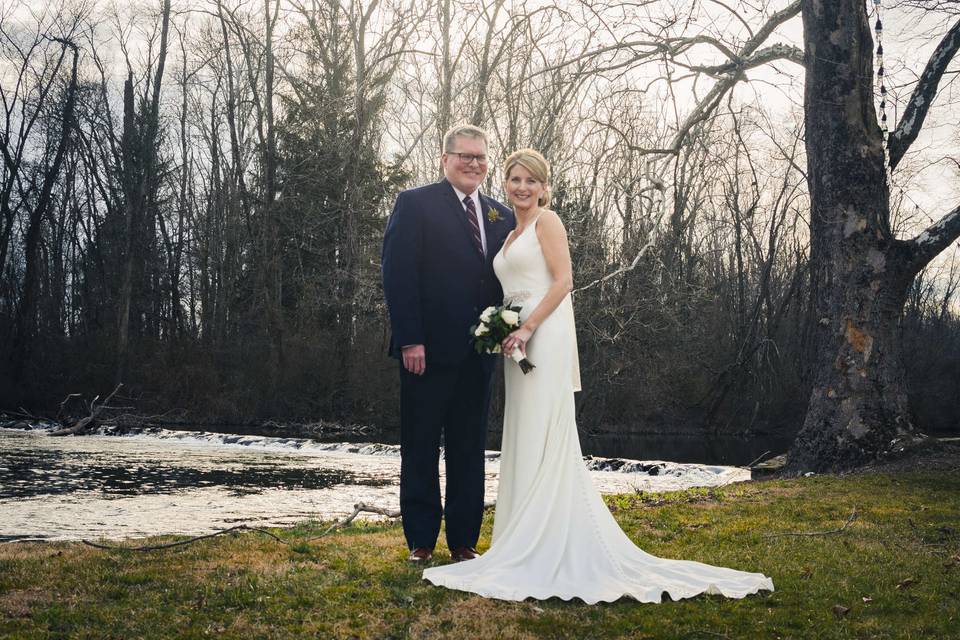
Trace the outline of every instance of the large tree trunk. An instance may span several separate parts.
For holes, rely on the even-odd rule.
[[[812,388],[806,419],[788,457],[791,470],[837,470],[857,466],[892,451],[913,432],[899,347],[898,320],[914,270],[909,243],[894,239],[890,230],[888,189],[882,134],[876,119],[873,95],[873,44],[863,0],[804,1],[802,8],[806,46],[805,126],[811,213],[812,322],[815,348]]]

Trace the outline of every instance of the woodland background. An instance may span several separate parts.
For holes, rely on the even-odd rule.
[[[456,122],[469,121],[490,130],[494,159],[522,145],[540,149],[554,165],[554,203],[571,237],[583,389],[577,399],[583,427],[624,432],[793,433],[801,426],[810,391],[810,370],[809,200],[805,169],[799,17],[781,2],[604,2],[581,0],[558,5],[520,0],[226,0],[129,2],[3,0],[0,6],[0,145],[0,407],[51,411],[68,393],[105,394],[122,381],[124,402],[142,413],[176,415],[193,422],[332,421],[392,427],[399,422],[397,364],[386,356],[388,329],[379,273],[382,232],[396,192],[437,178],[441,133]],[[922,271],[911,287],[900,323],[911,404],[917,426],[926,433],[955,432],[960,424],[960,266],[955,245]],[[955,202],[960,194],[957,64],[944,78],[924,136],[903,161],[890,188],[893,231],[907,235],[930,223],[929,203]],[[887,7],[888,111],[903,103],[955,4],[904,2]],[[762,44],[767,55],[747,73],[723,66],[726,56]],[[496,162],[486,190],[501,196]]]

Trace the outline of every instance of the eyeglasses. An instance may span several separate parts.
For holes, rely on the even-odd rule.
[[[483,165],[487,163],[488,157],[483,154],[472,154],[456,152],[447,152],[448,155],[457,156],[461,162],[468,165],[476,161],[478,164]]]

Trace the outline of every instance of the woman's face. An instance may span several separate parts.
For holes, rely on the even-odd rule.
[[[514,209],[529,210],[539,205],[539,199],[546,189],[544,183],[537,179],[522,165],[516,164],[510,169],[505,182],[505,189],[509,200]]]

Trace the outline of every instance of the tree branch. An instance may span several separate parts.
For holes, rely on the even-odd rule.
[[[960,205],[921,233],[916,237],[909,241],[912,251],[912,272],[918,272],[936,256],[960,237]]]
[[[800,13],[801,7],[801,0],[796,0],[782,10],[771,15],[768,20],[752,38],[745,43],[740,53],[742,55],[749,55],[753,53],[773,32],[777,28]]]
[[[716,78],[716,82],[679,127],[670,144],[664,148],[642,148],[632,144],[621,132],[625,142],[634,153],[647,154],[676,155],[692,129],[709,118],[724,97],[737,83],[746,79],[745,71],[782,59],[788,60],[800,65],[804,66],[804,53],[798,47],[778,43],[759,49],[762,44],[774,31],[780,25],[799,14],[801,3],[797,0],[782,10],[773,14],[759,31],[755,34],[735,53],[726,50],[729,60],[723,64],[712,66],[695,66],[683,65],[674,60],[672,62],[696,72],[704,73]],[[706,38],[690,38],[690,42],[706,42]],[[677,47],[668,48],[668,53],[674,55],[678,51]]]
[[[101,411],[106,408],[110,401],[123,385],[122,383],[118,383],[112,393],[97,407],[96,401],[99,399],[99,395],[92,400],[89,407],[90,415],[78,420],[73,426],[60,429],[50,432],[49,436],[61,436],[77,434],[86,430],[92,427]],[[61,410],[66,402],[72,397],[79,394],[73,394],[65,399],[61,405]]]
[[[888,139],[889,161],[891,169],[895,168],[917,137],[937,91],[941,78],[960,47],[960,20],[958,20],[943,38],[930,58],[911,97],[898,126]]]
[[[802,66],[804,65],[804,52],[797,47],[778,43],[758,51],[747,58],[738,57],[733,61],[719,65],[711,66],[687,66],[689,70],[705,73],[712,76],[737,72],[742,72],[748,69],[758,67],[780,59],[785,59]]]
[[[732,70],[742,67],[757,66],[770,60],[751,62],[754,53],[778,27],[800,13],[801,1],[796,0],[785,8],[771,15],[765,24],[736,52],[715,38],[703,35],[680,38],[626,41],[604,46],[583,53],[575,57],[536,71],[528,75],[525,80],[607,53],[633,49],[647,46],[648,50],[636,53],[626,64],[635,63],[665,53],[672,58],[697,44],[706,44],[714,47],[728,58],[729,62],[711,68]],[[803,64],[803,54],[795,47],[779,44],[775,44],[763,51],[776,50],[788,55],[775,55],[770,59],[787,58]]]
[[[93,542],[89,540],[83,539],[81,543],[95,548],[107,550],[132,551],[149,551],[167,549],[185,545],[202,540],[238,531],[252,531],[264,534],[283,544],[290,544],[266,529],[251,526],[243,524],[225,529],[179,541],[164,544],[133,547],[128,547],[120,545],[110,545]]]

